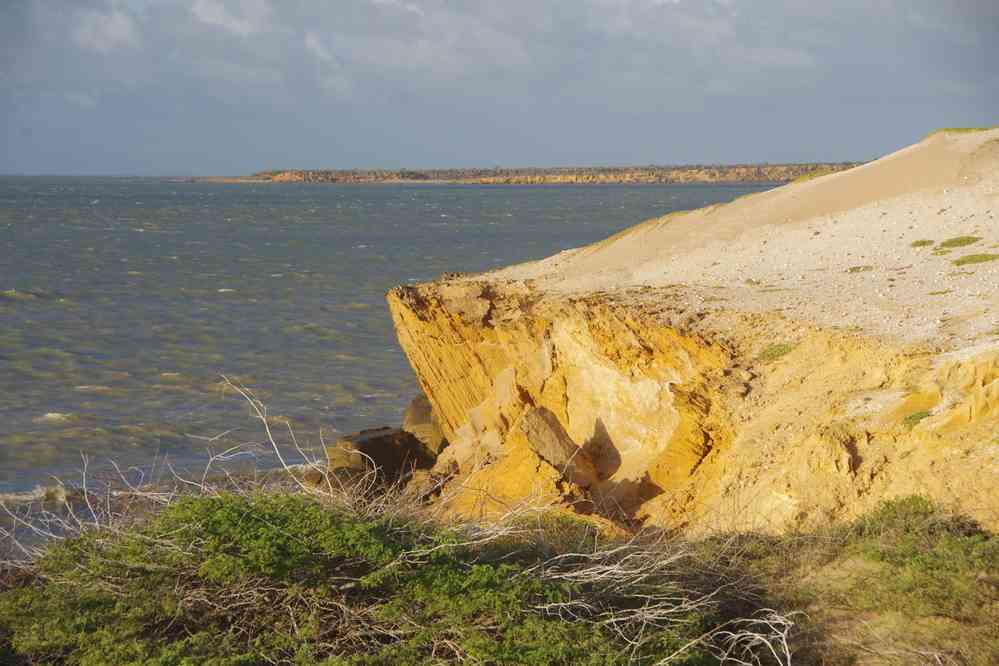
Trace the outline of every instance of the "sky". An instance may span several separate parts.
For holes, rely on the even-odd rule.
[[[999,125],[999,3],[995,0],[113,0],[0,0],[0,173],[182,175],[234,175],[275,168],[353,168],[682,164],[867,160],[913,143],[935,127]]]

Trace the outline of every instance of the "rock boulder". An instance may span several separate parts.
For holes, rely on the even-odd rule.
[[[342,437],[326,449],[329,471],[337,473],[361,472],[376,469],[388,479],[398,478],[415,469],[426,469],[433,465],[436,457],[418,438],[402,429],[383,427],[365,430]]]

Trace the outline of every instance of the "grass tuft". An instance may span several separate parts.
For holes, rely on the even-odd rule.
[[[964,247],[978,242],[982,240],[982,237],[972,236],[959,236],[945,240],[939,243],[938,248],[951,248]]]
[[[930,412],[926,410],[922,410],[911,414],[907,416],[903,419],[903,424],[909,428],[913,428],[921,421],[931,416]]]
[[[778,360],[795,349],[797,345],[793,343],[776,343],[765,348],[759,355],[756,360],[765,363],[769,363]]]
[[[934,245],[934,240],[928,240],[924,239],[922,240],[918,240],[911,242],[910,246],[914,248],[920,248]]]
[[[805,173],[791,181],[794,184],[806,182],[810,181],[823,176],[842,171],[840,168],[824,167],[826,168],[821,168]]]
[[[999,259],[999,254],[979,253],[981,254],[976,254],[966,255],[957,259],[952,262],[955,266],[962,266],[990,262]]]

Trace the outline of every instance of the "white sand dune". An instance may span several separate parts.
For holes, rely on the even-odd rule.
[[[599,243],[493,273],[490,277],[515,280],[531,279],[543,291],[594,292],[642,286],[686,285],[693,296],[726,308],[782,311],[787,315],[821,324],[858,327],[870,333],[907,341],[932,340],[949,348],[973,341],[999,328],[999,261],[988,261],[988,255],[999,255],[999,128],[975,132],[939,132],[921,142],[863,166],[739,199],[729,204],[649,220]],[[961,262],[967,255],[979,255],[980,263]]]

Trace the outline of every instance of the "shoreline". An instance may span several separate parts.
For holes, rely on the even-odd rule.
[[[810,163],[660,166],[522,168],[393,170],[367,169],[335,170],[274,170],[255,173],[247,176],[194,176],[183,180],[187,182],[198,182],[234,184],[293,183],[351,184],[541,185],[667,184],[768,182],[781,183],[833,173],[859,166],[862,162],[815,162]]]
[[[359,181],[284,181],[246,177],[209,177],[170,178],[169,181],[193,184],[201,183],[214,184],[233,184],[242,185],[251,184],[274,185],[295,184],[357,186],[368,185],[377,186],[408,185],[434,187],[439,186],[481,186],[485,185],[527,187],[566,186],[570,185],[585,186],[621,185],[626,186],[702,185],[736,186],[750,184],[772,184],[777,186],[792,182],[787,180],[717,180],[661,182],[615,180],[583,182],[561,182],[557,181],[543,182],[532,182],[522,181],[500,182],[469,180],[381,180]]]

